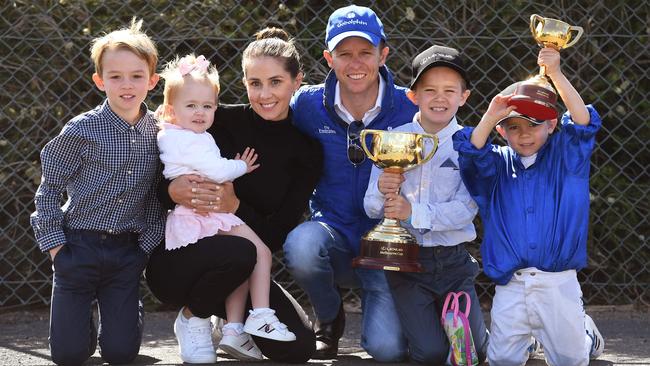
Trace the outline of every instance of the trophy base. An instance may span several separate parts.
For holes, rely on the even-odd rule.
[[[363,257],[360,256],[353,259],[352,266],[355,267],[370,269],[377,269],[390,271],[411,272],[415,272],[417,273],[424,272],[422,265],[418,262],[400,262],[377,258],[373,258]]]
[[[377,269],[406,272],[423,272],[422,265],[418,262],[419,246],[413,237],[391,237],[399,241],[392,241],[382,240],[376,237],[381,236],[385,233],[375,231],[371,231],[362,238],[359,256],[353,259],[351,266],[372,269]],[[399,227],[399,229],[406,231],[406,229]]]
[[[542,76],[538,76],[530,80],[521,83],[515,90],[515,94],[507,104],[517,106],[516,112],[520,113],[539,120],[547,120],[557,118],[557,111],[554,106],[557,100],[557,95],[550,84]]]

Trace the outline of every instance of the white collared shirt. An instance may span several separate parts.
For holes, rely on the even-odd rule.
[[[524,166],[526,169],[536,162],[537,153],[527,157],[521,157],[521,161]]]
[[[379,88],[377,98],[374,105],[371,109],[366,112],[362,118],[362,121],[366,127],[380,112],[381,110],[381,103],[383,98],[385,85],[385,81],[381,75],[379,75]],[[349,124],[356,120],[347,109],[346,109],[341,100],[340,91],[340,83],[337,81],[335,88],[334,103],[334,109],[339,117]]]
[[[410,203],[412,207],[410,223],[401,222],[416,238],[419,245],[426,247],[439,246],[451,246],[476,239],[476,232],[472,222],[479,209],[461,180],[458,161],[458,154],[453,148],[452,135],[461,128],[454,117],[448,125],[436,134],[439,140],[439,146],[432,159],[423,165],[404,173],[405,179],[401,186],[400,192]],[[364,208],[370,218],[383,218],[384,195],[378,190],[377,183],[381,170],[374,165],[364,200]],[[394,131],[426,133],[418,121],[419,113],[415,114],[413,122],[397,127]],[[432,150],[433,144],[431,139],[425,139],[425,153]]]

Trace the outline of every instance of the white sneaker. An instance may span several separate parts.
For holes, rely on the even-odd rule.
[[[249,334],[260,337],[274,340],[287,342],[296,340],[295,334],[288,330],[287,326],[279,321],[279,320],[275,315],[275,310],[268,310],[257,314],[251,309],[250,314],[246,320],[244,327],[244,331]]]
[[[212,335],[213,343],[219,343],[223,336],[223,327],[225,323],[225,320],[221,318],[214,315],[211,317],[212,331]]]
[[[585,325],[587,341],[587,344],[591,344],[590,351],[590,359],[595,359],[599,357],[603,353],[605,344],[604,339],[595,324],[593,320],[590,316],[585,314]]]
[[[205,318],[191,317],[190,319],[186,319],[180,310],[174,324],[174,332],[178,341],[180,356],[183,362],[188,363],[215,363],[218,359],[212,342],[211,333],[210,318]]]
[[[236,335],[224,334],[219,344],[219,348],[228,354],[242,361],[252,361],[263,360],[263,356],[261,351],[256,345],[249,333],[243,333]]]

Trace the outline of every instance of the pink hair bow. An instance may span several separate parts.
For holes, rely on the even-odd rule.
[[[187,57],[179,62],[179,66],[178,66],[181,76],[184,76],[196,70],[203,74],[207,73],[208,68],[210,63],[202,54],[192,61],[189,61]]]

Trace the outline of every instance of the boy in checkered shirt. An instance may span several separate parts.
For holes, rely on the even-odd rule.
[[[112,364],[130,363],[138,355],[142,332],[142,308],[139,298],[139,281],[149,254],[163,237],[164,217],[155,193],[160,170],[156,140],[157,126],[153,114],[143,102],[149,90],[155,87],[159,77],[155,72],[158,56],[154,42],[140,30],[142,22],[134,19],[130,27],[112,32],[93,41],[91,55],[96,71],[91,77],[97,88],[106,93],[106,100],[97,107],[74,118],[41,150],[42,178],[35,197],[36,210],[30,218],[40,249],[51,256],[54,271],[49,339],[52,359],[56,364],[75,365],[81,364],[94,354],[98,341],[103,359]],[[98,335],[92,317],[95,300],[99,308],[100,324]],[[68,200],[62,206],[65,191]]]

